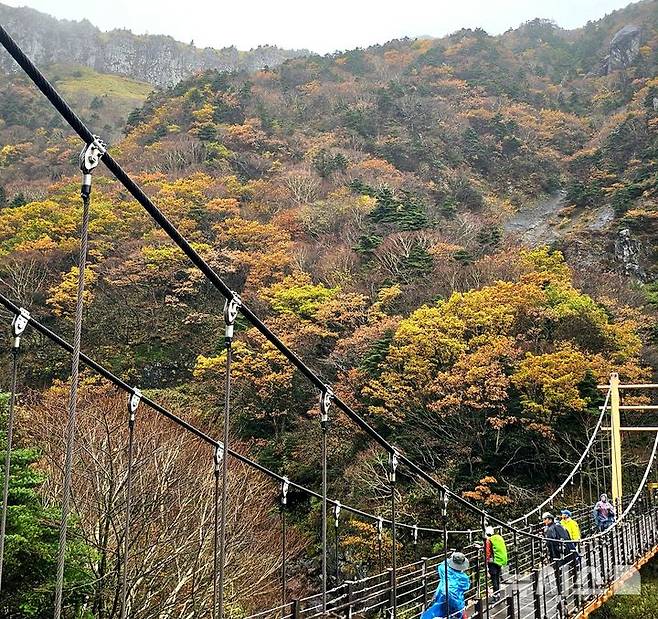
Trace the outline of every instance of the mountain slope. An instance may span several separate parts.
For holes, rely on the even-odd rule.
[[[655,2],[642,2],[573,32],[538,19],[499,37],[467,29],[438,40],[402,40],[325,57],[298,58],[254,73],[207,71],[147,96],[143,106],[132,112],[112,152],[207,261],[277,334],[383,434],[439,479],[505,518],[524,509],[576,461],[602,401],[597,387],[615,369],[629,382],[649,381],[656,370],[656,155],[658,40]],[[95,174],[85,308],[84,348],[130,383],[149,391],[216,435],[224,400],[226,355],[220,297],[101,165]],[[61,127],[29,86],[15,79],[0,97],[0,177],[7,199],[0,200],[0,287],[58,332],[71,332],[80,205],[76,158],[80,143]],[[256,459],[300,482],[319,487],[317,394],[256,331],[238,321],[233,349],[232,430]],[[383,458],[341,415],[332,413],[329,437],[331,494],[385,516],[390,503]],[[68,359],[26,337],[21,370],[45,386],[45,400],[58,399],[71,367]],[[399,509],[407,522],[437,523],[436,497],[401,474]],[[372,527],[344,521],[340,542],[350,556],[342,569],[367,573]],[[316,540],[318,506],[297,495],[290,501],[296,528]],[[57,84],[72,96],[88,96],[84,84],[105,86],[103,76],[83,74],[79,83],[63,68]],[[85,110],[95,132],[114,107],[110,98]],[[451,526],[479,525],[450,505]],[[109,409],[91,383],[89,408]],[[317,581],[318,565],[299,564],[300,573]],[[236,588],[236,599],[249,608],[248,594]]]

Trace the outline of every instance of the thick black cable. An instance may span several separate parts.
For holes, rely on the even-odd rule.
[[[113,158],[109,153],[105,153],[102,160],[106,167],[140,204],[210,282],[227,300],[233,298],[234,293],[214,270],[193,248],[187,240]],[[2,26],[0,26],[0,42],[60,114],[85,143],[95,142],[96,137],[80,119],[40,71],[25,54]],[[247,320],[256,328],[311,382],[320,390],[326,389],[326,383],[270,330],[253,311],[243,304],[240,310]],[[380,434],[344,403],[335,397],[336,404],[383,447],[390,451],[390,445]]]
[[[85,272],[87,260],[90,201],[89,196],[83,196],[83,210],[78,267],[78,275],[74,329],[74,339],[72,355],[71,378],[68,406],[68,415],[66,427],[66,440],[61,521],[60,525],[54,610],[54,619],[61,619],[67,532],[71,495],[73,456],[76,425],[80,356],[84,301]]]
[[[127,605],[128,597],[128,573],[131,525],[132,497],[132,483],[134,452],[134,435],[136,416],[136,404],[133,410],[133,400],[131,396],[128,406],[128,429],[129,433],[128,448],[127,478],[126,487],[126,508],[124,534],[123,563],[122,567],[121,606],[121,619],[125,619],[128,615]]]
[[[321,443],[322,475],[322,509],[321,522],[322,530],[321,534],[322,544],[322,609],[323,616],[326,616],[327,610],[327,502],[327,429],[327,423],[324,419],[321,423]]]
[[[340,526],[339,519],[340,507],[336,506],[334,509],[334,553],[335,569],[334,573],[335,577],[335,581],[334,586],[338,586],[340,583],[340,576],[339,553],[339,541],[340,531],[339,533]]]
[[[390,480],[391,502],[391,525],[392,547],[392,591],[393,597],[392,618],[397,619],[397,547],[396,512],[396,498],[395,493],[396,475],[396,471],[398,463],[396,451],[390,455]]]
[[[187,240],[107,152],[102,160],[106,167],[140,204],[211,283],[226,299],[233,298],[233,293],[223,280],[201,256],[195,251]],[[87,143],[94,141],[95,137],[14,41],[4,28],[0,26],[0,42],[78,135]],[[243,304],[241,311],[247,320],[262,334],[312,383],[321,391],[327,388],[325,382],[273,333],[252,310]],[[511,531],[515,528],[479,508],[438,482],[417,465],[401,454],[399,459],[413,472],[439,491],[446,492],[463,507],[486,518],[490,521]],[[338,397],[334,396],[335,405],[341,410],[377,443],[391,453],[395,449],[370,424]],[[519,530],[522,535],[532,535]]]
[[[0,592],[2,589],[2,578],[4,562],[4,551],[6,535],[6,527],[8,507],[8,501],[11,461],[12,444],[13,440],[14,412],[17,384],[19,346],[12,346],[12,367],[10,395],[7,423],[6,451],[5,456],[2,501],[2,512],[0,524]]]
[[[219,580],[219,619],[223,619],[224,615],[224,587],[226,556],[226,530],[228,487],[228,458],[226,451],[229,445],[230,408],[231,396],[231,375],[232,353],[232,339],[227,336],[225,340],[226,354],[226,366],[225,387],[223,441],[224,456],[222,459],[222,477],[221,500],[220,525],[220,557],[218,578]]]
[[[214,526],[213,537],[213,604],[211,616],[214,619],[217,617],[220,596],[218,578],[219,570],[220,526],[220,508],[219,504],[220,500],[220,480],[222,464],[225,455],[220,447],[216,445],[214,453],[214,478],[213,501]]]

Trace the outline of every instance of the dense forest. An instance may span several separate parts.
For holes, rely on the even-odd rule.
[[[658,3],[646,0],[569,32],[546,20],[533,20],[496,38],[481,30],[462,30],[442,39],[398,40],[366,49],[294,59],[253,73],[208,71],[146,96],[142,83],[59,66],[47,69],[56,86],[74,96],[93,131],[113,137],[112,152],[208,262],[282,338],[387,438],[442,482],[505,517],[520,513],[559,482],[578,457],[602,400],[596,386],[617,370],[624,381],[650,380],[658,367]],[[99,167],[93,193],[83,350],[190,421],[220,436],[225,360],[221,298],[120,186]],[[80,145],[26,79],[14,74],[0,81],[0,289],[59,333],[71,337],[81,207],[76,162]],[[147,414],[139,440],[140,495],[131,592],[134,617],[201,617],[212,589],[208,560],[211,555],[211,453]],[[22,391],[10,523],[17,535],[7,551],[16,570],[31,565],[34,579],[16,584],[14,598],[2,591],[2,605],[16,609],[16,617],[42,617],[50,593],[61,470],[62,432],[70,359],[31,333],[21,361]],[[96,617],[117,617],[125,479],[123,471],[125,400],[90,373],[84,376],[74,487],[79,497],[70,552],[71,603]],[[258,332],[239,319],[234,349],[233,438],[238,449],[278,472],[317,489],[320,483],[317,393]],[[275,486],[233,462],[230,540],[230,605],[234,618],[276,599],[279,561]],[[336,413],[330,431],[330,488],[342,501],[387,516],[385,457],[347,420]],[[317,588],[319,504],[293,494],[290,548],[295,561],[291,590],[299,594]],[[350,520],[341,551],[345,576],[368,574],[373,526]],[[403,474],[398,501],[404,521],[437,524],[436,495]],[[454,513],[455,527],[470,525],[467,515]],[[110,81],[117,95],[102,94]]]

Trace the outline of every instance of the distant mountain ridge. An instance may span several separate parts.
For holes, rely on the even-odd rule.
[[[0,22],[19,43],[31,59],[39,65],[46,65],[66,63],[87,66],[101,73],[110,73],[128,77],[158,86],[171,86],[197,72],[210,69],[229,70],[253,70],[281,64],[286,60],[311,54],[306,50],[288,50],[266,45],[247,51],[241,51],[232,46],[221,49],[206,48],[202,49],[177,41],[171,37],[162,35],[136,35],[126,29],[103,32],[86,20],[80,21],[59,20],[41,12],[26,7],[14,8],[0,3]],[[7,73],[16,71],[17,67],[8,55],[0,54],[0,71]]]

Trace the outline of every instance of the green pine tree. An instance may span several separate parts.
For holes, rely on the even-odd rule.
[[[46,619],[52,616],[56,576],[60,513],[57,508],[45,506],[39,491],[46,477],[35,466],[38,459],[38,450],[30,447],[15,447],[12,452],[2,587],[0,594],[0,618],[23,619]],[[68,534],[64,594],[65,616],[78,619],[92,616],[84,611],[85,600],[91,591],[92,575],[89,566],[93,558],[93,553],[77,534],[75,523],[72,518]],[[8,403],[8,394],[0,394],[0,424],[2,428],[0,459],[4,463],[6,451],[6,427]],[[0,473],[0,485],[3,470]]]

